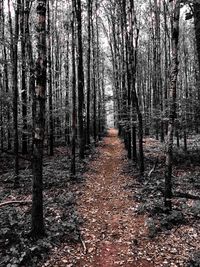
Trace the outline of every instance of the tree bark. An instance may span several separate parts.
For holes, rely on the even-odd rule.
[[[46,10],[47,0],[38,0],[37,3],[37,50],[36,73],[36,83],[34,100],[35,108],[35,113],[33,129],[34,133],[33,148],[33,181],[32,204],[32,227],[31,231],[34,237],[39,237],[44,235],[44,230],[43,207],[43,149],[45,126],[45,104],[46,82],[46,70],[47,66],[46,45]]]
[[[76,10],[77,30],[77,42],[78,46],[77,49],[78,65],[78,69],[77,73],[78,79],[78,115],[79,135],[79,156],[82,160],[84,157],[85,144],[84,127],[84,117],[83,119],[84,113],[84,80],[83,61],[83,55],[82,36],[82,15],[81,0],[76,0]]]
[[[171,70],[169,94],[170,104],[170,109],[169,120],[168,133],[167,148],[166,152],[165,169],[165,192],[164,201],[166,209],[169,211],[172,209],[172,200],[171,202],[172,194],[172,176],[173,154],[173,137],[175,125],[174,124],[176,116],[176,87],[178,71],[178,50],[179,32],[179,28],[180,6],[180,2],[179,0],[175,0],[173,1],[174,9],[173,7],[172,22],[172,51]]]
[[[72,12],[73,16],[71,24],[72,34],[72,142],[71,147],[72,151],[71,152],[71,172],[74,176],[76,173],[76,137],[77,125],[76,127],[77,122],[77,118],[76,103],[76,65],[75,56],[76,58],[75,51],[75,43],[76,45],[75,36],[74,24],[75,22],[75,11],[74,0],[72,0]]]
[[[87,25],[88,34],[87,32],[88,36],[87,45],[88,45],[87,52],[87,122],[86,139],[87,145],[90,144],[90,110],[91,104],[90,106],[91,84],[91,70],[90,66],[91,62],[91,26],[92,8],[92,4],[91,0],[87,0],[87,19],[88,27]]]
[[[13,115],[14,135],[14,143],[15,163],[15,178],[14,185],[17,186],[19,185],[19,160],[18,155],[19,151],[18,122],[18,49],[19,29],[19,14],[21,2],[22,1],[18,0],[15,12],[15,33],[13,43]],[[12,29],[12,24],[11,27]]]
[[[53,113],[53,104],[52,95],[53,91],[52,84],[52,68],[51,49],[51,36],[50,17],[50,0],[48,0],[48,5],[47,9],[48,13],[48,18],[47,23],[48,23],[47,27],[48,37],[48,70],[49,76],[48,78],[49,92],[49,152],[50,156],[53,156],[54,152],[54,132]]]
[[[28,153],[27,138],[27,98],[26,77],[26,34],[25,36],[26,31],[25,27],[28,25],[25,22],[25,0],[22,0],[21,2],[20,15],[20,21],[21,41],[21,53],[22,61],[21,80],[21,85],[22,109],[22,118],[23,122],[22,137],[22,154],[26,154]]]

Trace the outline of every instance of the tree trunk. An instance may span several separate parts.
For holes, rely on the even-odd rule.
[[[8,64],[7,53],[7,49],[5,41],[5,20],[4,5],[4,1],[1,0],[0,2],[1,8],[1,20],[2,26],[1,31],[3,46],[3,52],[4,64],[3,68],[4,72],[4,78],[5,90],[8,95],[9,91],[9,86],[8,69]],[[11,140],[10,123],[11,119],[10,112],[10,106],[8,103],[7,108],[7,146],[9,151],[11,148]]]
[[[29,75],[29,93],[32,98],[32,124],[34,124],[35,112],[35,103],[34,99],[35,93],[35,65],[33,57],[32,41],[31,38],[29,26],[29,22],[30,10],[31,6],[29,0],[26,0],[26,28],[27,50],[28,57]],[[32,140],[34,140],[34,132],[32,132]],[[33,141],[32,143],[32,152],[33,150]]]
[[[33,236],[39,237],[44,234],[43,206],[43,149],[45,126],[45,104],[46,82],[46,70],[47,66],[46,45],[46,10],[47,0],[38,0],[37,3],[37,50],[36,73],[36,85],[34,98],[35,106],[35,113],[33,129],[34,133],[33,148],[33,181],[32,204],[32,232]]]
[[[72,148],[71,155],[71,172],[74,176],[76,172],[76,131],[77,125],[76,127],[77,120],[76,115],[77,117],[76,104],[76,64],[75,57],[76,59],[75,50],[75,44],[76,46],[75,36],[74,26],[75,20],[75,16],[74,12],[75,12],[74,0],[72,0],[73,12],[72,10],[73,15],[72,24],[71,22],[72,36],[72,139],[71,150]]]
[[[77,72],[78,78],[78,115],[79,135],[79,156],[81,159],[84,158],[85,143],[84,128],[84,120],[83,116],[84,110],[84,80],[83,61],[83,56],[82,37],[82,15],[81,0],[76,0],[76,10],[77,30],[77,35],[78,42],[77,40],[78,47],[77,47],[78,67],[78,74]]]
[[[87,122],[86,139],[87,145],[90,144],[90,104],[91,86],[91,70],[90,66],[91,62],[91,25],[92,9],[92,5],[91,0],[87,0],[87,18],[88,28],[87,26],[88,34],[87,32],[88,36],[87,46],[88,44],[87,53]]]
[[[138,98],[136,91],[136,82],[137,64],[138,46],[139,30],[137,27],[137,19],[135,13],[134,7],[134,3],[135,2],[131,1],[131,14],[132,18],[131,20],[136,26],[135,48],[135,50],[134,51],[133,41],[131,45],[133,50],[132,52],[132,56],[134,60],[132,60],[132,66],[131,64],[132,70],[132,77],[133,75],[132,82],[132,103],[133,107],[136,111],[138,120],[138,131],[139,151],[139,157],[138,159],[140,171],[140,175],[143,176],[144,172],[144,161],[143,142],[143,121],[142,114],[140,110]],[[133,29],[131,29],[131,40],[133,40]]]
[[[65,140],[67,145],[69,146],[70,144],[70,95],[69,78],[69,30],[67,27],[67,32],[68,38],[66,46],[67,46],[66,58],[65,69],[65,85],[66,89],[65,100],[65,108],[66,112],[65,117]]]
[[[172,54],[170,84],[169,92],[170,104],[170,109],[169,120],[168,133],[167,148],[166,152],[165,169],[165,193],[164,200],[166,209],[169,211],[172,209],[172,200],[171,202],[172,194],[172,176],[173,154],[173,139],[174,129],[175,125],[174,124],[176,116],[176,87],[178,71],[178,50],[179,32],[179,28],[180,6],[180,1],[178,0],[174,0],[173,3],[174,5],[172,17]]]
[[[25,24],[25,5],[24,0],[22,0],[21,4],[20,15],[20,20],[21,40],[21,50],[22,62],[21,81],[21,86],[22,94],[21,92],[22,102],[22,118],[23,122],[22,139],[22,154],[27,154],[28,152],[27,141],[27,97],[26,78],[26,37],[25,32],[26,34],[26,30],[25,28],[27,24]]]
[[[200,3],[194,3],[194,18],[195,34],[196,38],[197,54],[198,58],[199,70],[200,72]]]
[[[50,156],[53,156],[54,152],[54,130],[53,115],[53,111],[52,90],[52,68],[51,49],[51,37],[50,18],[50,0],[48,0],[48,23],[47,27],[48,37],[48,70],[49,78],[48,76],[49,94],[49,152]]]
[[[19,150],[18,131],[18,49],[19,29],[19,14],[21,2],[22,1],[18,0],[17,3],[15,14],[15,33],[13,45],[13,114],[14,134],[14,143],[15,163],[15,180],[14,182],[15,186],[19,186],[19,161],[18,154]],[[11,27],[12,29],[12,24]]]
[[[200,101],[200,3],[195,3],[193,4],[194,14],[194,24],[195,28],[196,46],[198,62],[197,82],[198,101]],[[197,122],[195,123],[199,123],[200,113],[200,108],[198,108],[196,112]],[[199,129],[198,125],[197,124],[196,130],[198,133]]]
[[[93,74],[92,72],[93,78],[92,82],[93,90],[93,136],[95,143],[97,140],[97,133],[96,114],[96,83],[96,64],[95,47],[95,36],[94,27],[94,23],[92,20],[92,48],[93,46],[92,55],[92,56]]]

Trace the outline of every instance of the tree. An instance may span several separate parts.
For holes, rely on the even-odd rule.
[[[78,64],[77,68],[78,68],[77,74],[78,78],[78,112],[79,138],[79,156],[81,159],[84,158],[85,143],[84,128],[84,117],[83,119],[84,113],[84,77],[83,60],[83,56],[82,37],[82,13],[81,0],[76,0],[76,6],[75,6],[77,26],[77,39],[78,39],[77,43],[78,45],[77,50]]]
[[[33,102],[34,100],[35,114],[33,124],[34,137],[33,142],[33,160],[32,164],[33,168],[33,181],[32,204],[32,229],[31,231],[34,236],[42,236],[44,233],[43,205],[43,150],[45,130],[45,104],[46,82],[46,70],[47,66],[46,45],[46,12],[47,0],[38,0],[37,3],[37,50],[36,73],[36,84],[34,97]]]
[[[194,18],[195,34],[196,40],[197,52],[198,58],[199,70],[200,68],[200,3],[196,2],[194,2],[193,6]]]
[[[178,50],[179,32],[179,28],[180,6],[180,2],[179,0],[175,0],[173,1],[172,24],[172,41],[171,39],[172,45],[172,51],[171,68],[170,85],[169,89],[170,107],[169,121],[168,132],[167,148],[166,152],[165,169],[165,197],[164,195],[165,206],[167,210],[171,210],[172,208],[172,204],[171,200],[172,196],[172,175],[173,153],[173,137],[175,124],[174,124],[176,116],[176,90],[177,86],[178,64]]]
[[[21,43],[21,53],[22,57],[21,76],[21,85],[22,109],[23,126],[22,137],[22,154],[26,154],[28,153],[27,140],[27,92],[26,79],[27,81],[26,74],[27,74],[26,67],[26,40],[27,40],[26,36],[27,28],[26,30],[27,24],[26,22],[25,24],[25,1],[23,0],[21,1],[20,16],[20,23]]]
[[[53,102],[52,97],[53,99],[52,93],[53,95],[52,80],[52,67],[51,50],[52,52],[51,45],[51,36],[50,17],[50,0],[48,0],[48,22],[47,26],[48,36],[48,71],[49,75],[48,79],[49,103],[49,141],[49,153],[52,157],[54,153],[53,147],[54,149],[54,131],[53,114]]]
[[[15,32],[14,39],[11,35],[11,38],[13,38],[13,41],[11,41],[12,50],[13,68],[13,110],[14,138],[14,144],[15,164],[15,180],[14,182],[15,186],[19,186],[19,159],[18,155],[19,151],[19,147],[18,128],[18,48],[19,28],[19,14],[21,2],[20,0],[17,0],[17,3],[15,13]],[[12,36],[12,23],[10,18],[10,32]],[[9,6],[10,8],[10,4],[9,2]]]
[[[71,172],[74,176],[76,172],[76,137],[77,125],[76,127],[77,122],[77,118],[76,101],[76,67],[75,56],[76,58],[75,51],[75,43],[76,45],[75,36],[74,24],[75,22],[75,4],[74,0],[72,0],[72,22],[71,20],[72,40],[72,135],[71,154]]]
[[[91,70],[90,66],[91,62],[91,28],[92,10],[92,2],[91,0],[87,0],[87,20],[88,26],[87,31],[88,37],[87,46],[88,44],[87,53],[87,128],[86,133],[87,137],[86,140],[87,144],[90,144],[90,117],[91,103],[90,105],[91,97]]]
[[[198,63],[197,80],[197,89],[198,95],[197,93],[198,98],[198,102],[200,102],[200,3],[196,2],[195,1],[193,5],[194,23],[195,33],[196,43],[196,47]],[[197,109],[197,113],[196,111],[197,117],[197,123],[199,123],[200,119],[200,109],[198,105]],[[197,133],[199,129],[199,128],[197,125]]]

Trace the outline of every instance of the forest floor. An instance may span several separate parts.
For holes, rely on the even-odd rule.
[[[82,194],[77,203],[77,210],[83,219],[84,223],[80,228],[81,239],[82,243],[68,250],[61,248],[55,250],[52,256],[41,266],[50,266],[105,267],[113,267],[124,266],[124,267],[179,266],[185,267],[188,264],[200,264],[197,259],[188,261],[192,254],[198,259],[197,253],[200,248],[200,241],[198,237],[200,233],[200,225],[198,221],[193,226],[194,218],[190,223],[186,223],[186,219],[181,211],[176,211],[170,218],[166,217],[154,218],[148,208],[144,208],[144,202],[141,206],[141,200],[138,198],[145,194],[145,187],[142,181],[141,182],[136,171],[132,173],[134,168],[127,159],[123,144],[117,135],[117,130],[111,129],[108,135],[101,144],[98,149],[98,157],[90,162],[89,169],[85,174],[85,183],[82,189]],[[154,158],[152,149],[157,148],[156,144],[159,141],[148,139],[146,142],[146,152],[150,149],[152,158]],[[159,203],[152,203],[147,198],[147,205],[151,205],[151,209],[159,209]],[[160,153],[161,158],[165,156]],[[155,158],[159,155],[155,154]],[[162,197],[158,197],[160,201]]]
[[[47,230],[47,236],[40,241],[30,240],[25,233],[30,229],[30,207],[8,207],[0,210],[1,229],[0,234],[0,266],[11,267],[15,266],[66,267],[174,267],[186,267],[200,266],[200,201],[182,198],[174,198],[173,203],[174,209],[172,213],[167,215],[164,210],[162,192],[164,184],[163,177],[164,145],[152,138],[146,138],[144,142],[146,163],[146,170],[143,179],[140,178],[136,164],[128,160],[122,141],[118,138],[116,130],[110,128],[108,136],[101,141],[96,149],[90,152],[90,156],[82,164],[78,165],[78,173],[74,181],[70,177],[65,148],[58,149],[58,155],[45,159],[44,180],[45,222]],[[198,196],[200,192],[200,183],[199,179],[200,171],[199,152],[193,148],[192,156],[184,154],[175,148],[174,186],[177,192],[186,192]],[[1,176],[0,193],[0,202],[17,199],[28,200],[32,197],[30,187],[26,188],[31,179],[28,168],[25,168],[22,173],[21,183],[23,187],[17,191],[8,186],[10,177],[8,172]],[[194,143],[192,139],[187,142]]]

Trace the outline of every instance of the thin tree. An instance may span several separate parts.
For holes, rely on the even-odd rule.
[[[18,49],[19,29],[19,17],[21,1],[19,0],[17,2],[15,13],[15,33],[13,41],[12,51],[13,57],[12,55],[13,61],[13,115],[14,135],[14,144],[15,164],[15,180],[14,182],[15,186],[19,186],[19,159],[18,155],[19,151],[18,124]],[[12,25],[12,21],[10,24],[10,30],[11,32]],[[9,9],[10,17],[11,13]],[[10,2],[9,4],[9,8],[10,8]]]
[[[77,50],[77,54],[78,60],[77,58],[78,63],[76,64],[78,64],[77,68],[78,68],[77,72],[78,80],[78,120],[79,134],[78,132],[79,138],[79,156],[81,159],[84,158],[85,143],[84,128],[84,120],[83,116],[84,110],[84,78],[83,59],[83,54],[82,35],[82,13],[81,0],[76,0],[76,10],[75,8],[76,13],[77,31],[77,46],[78,44]]]
[[[71,172],[74,176],[76,172],[76,127],[77,121],[76,100],[76,65],[75,56],[76,58],[75,51],[75,43],[76,45],[75,36],[75,31],[74,27],[75,19],[75,11],[74,0],[72,0],[72,20],[71,24],[72,34],[72,134],[71,153]]]
[[[178,69],[178,50],[179,32],[179,28],[180,6],[180,2],[179,0],[175,0],[173,1],[172,24],[172,30],[171,28],[172,36],[172,41],[171,39],[172,47],[171,72],[170,81],[169,93],[170,105],[170,111],[169,118],[167,147],[166,151],[165,170],[165,191],[164,200],[166,209],[170,211],[172,208],[172,200],[171,202],[172,194],[172,176],[173,154],[173,136],[174,132],[175,124],[174,124],[176,116],[176,93]]]
[[[28,153],[27,142],[27,97],[26,78],[26,35],[25,35],[27,23],[26,25],[25,20],[25,1],[23,0],[21,1],[20,16],[20,21],[21,41],[21,53],[22,61],[21,80],[21,85],[22,109],[22,116],[23,122],[22,141],[22,154],[26,154]]]
[[[138,54],[138,45],[139,31],[134,5],[134,1],[132,0],[131,1],[130,5],[131,9],[131,15],[132,25],[135,25],[136,36],[135,39],[135,45],[134,47],[133,41],[131,45],[132,49],[132,58],[131,62],[132,62],[131,66],[132,72],[132,101],[133,109],[135,109],[137,114],[138,122],[138,132],[139,152],[139,161],[140,175],[142,176],[144,172],[144,161],[143,142],[143,120],[142,115],[139,104],[138,96],[136,90],[136,76],[137,72]],[[131,39],[132,41],[133,39],[133,27],[131,27]]]
[[[92,8],[92,4],[91,0],[87,0],[87,20],[88,26],[87,25],[88,36],[87,46],[88,44],[87,52],[87,125],[86,136],[86,140],[87,144],[90,144],[90,113],[91,105],[90,107],[91,85],[91,70],[90,66],[91,62],[91,26]]]
[[[50,15],[50,1],[48,0],[48,5],[47,9],[48,17],[47,23],[48,41],[48,75],[49,73],[48,82],[48,87],[49,101],[49,152],[50,156],[53,156],[54,152],[54,132],[53,113],[53,103],[52,96],[53,92],[52,83],[52,68],[51,49],[51,34]]]
[[[1,28],[1,32],[3,47],[3,56],[4,64],[3,68],[4,74],[4,80],[5,92],[8,93],[9,93],[9,86],[8,69],[8,62],[7,49],[5,41],[5,18],[4,5],[4,1],[1,0],[0,2],[1,8]],[[7,145],[9,151],[11,148],[11,140],[10,123],[11,119],[10,110],[10,104],[8,104],[7,107]]]

